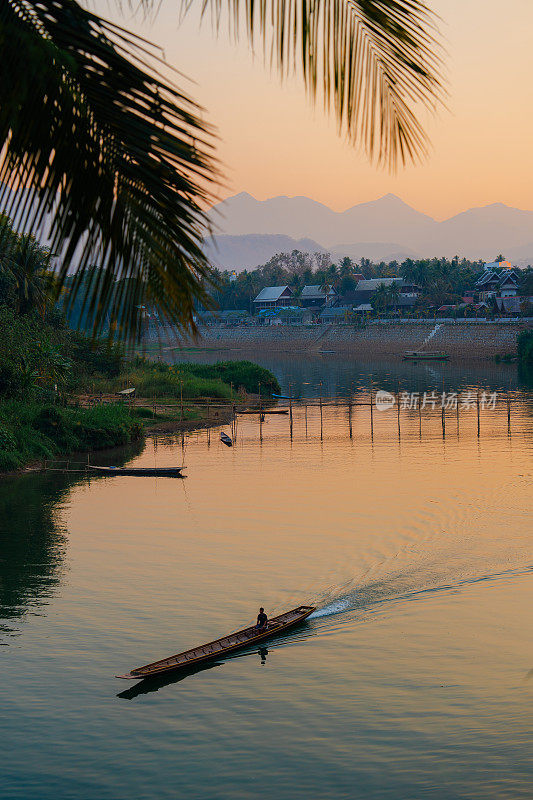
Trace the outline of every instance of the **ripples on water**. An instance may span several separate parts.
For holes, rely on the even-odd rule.
[[[256,417],[239,419],[235,445],[230,451],[219,443],[217,431],[150,440],[132,464],[188,464],[186,481],[125,478],[71,481],[59,476],[23,477],[0,486],[0,594],[4,624],[0,634],[4,692],[0,704],[0,734],[13,748],[0,779],[1,798],[105,798],[248,798],[266,790],[281,800],[317,798],[462,798],[527,798],[530,793],[531,682],[526,679],[533,666],[529,610],[533,598],[531,530],[531,439],[533,415],[527,394],[520,393],[508,436],[505,409],[483,415],[481,437],[477,437],[475,414],[462,417],[458,431],[451,415],[443,440],[439,413],[424,415],[421,434],[417,414],[404,414],[398,439],[395,413],[376,415],[373,441],[366,407],[355,410],[350,440],[346,409],[324,408],[322,441],[318,409],[303,409],[295,410],[292,441],[287,418],[268,419],[260,432]],[[310,601],[318,607],[305,625],[246,653],[159,681],[130,686],[112,677],[129,668],[200,643],[249,623],[261,603],[271,614]]]

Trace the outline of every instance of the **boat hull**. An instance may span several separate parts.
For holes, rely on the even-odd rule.
[[[110,476],[133,476],[148,477],[152,476],[167,477],[183,477],[182,473],[183,467],[155,468],[142,468],[112,467],[89,465],[90,469],[100,474]]]
[[[301,606],[296,609],[273,618],[269,622],[269,626],[266,631],[257,632],[257,628],[253,626],[209,643],[200,647],[189,650],[166,659],[139,667],[124,675],[116,675],[118,679],[141,680],[159,676],[182,669],[186,669],[196,664],[219,659],[227,654],[244,649],[260,641],[264,641],[300,624],[316,609],[312,606]]]
[[[428,354],[420,353],[405,353],[403,356],[403,360],[412,361],[445,361],[449,360],[449,355],[444,353],[426,353]]]

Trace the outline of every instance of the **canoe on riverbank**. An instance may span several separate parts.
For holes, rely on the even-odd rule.
[[[257,626],[252,626],[201,646],[144,666],[135,668],[128,674],[116,676],[125,679],[144,679],[156,676],[179,669],[187,668],[194,664],[220,658],[226,654],[245,648],[254,643],[268,639],[303,622],[316,608],[311,606],[301,606],[290,611],[270,619],[266,630],[259,632]]]
[[[156,467],[152,468],[138,467],[123,467],[103,466],[89,465],[89,469],[108,476],[134,476],[147,477],[151,476],[170,477],[185,477],[181,474],[184,467]]]

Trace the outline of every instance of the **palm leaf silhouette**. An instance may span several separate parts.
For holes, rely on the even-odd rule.
[[[205,211],[212,198],[212,184],[218,177],[213,134],[196,102],[161,75],[158,52],[151,45],[70,0],[3,0],[0,15],[0,208],[26,233],[44,232],[59,261],[58,292],[72,269],[76,279],[68,281],[68,302],[74,302],[82,292],[96,334],[109,322],[111,334],[134,340],[142,329],[142,305],[157,305],[160,317],[183,330],[194,330],[194,302],[210,304],[209,283],[214,277],[201,246],[210,225]],[[218,26],[225,10],[237,36],[242,26],[253,47],[262,46],[268,60],[283,75],[300,69],[311,98],[321,96],[351,141],[361,144],[372,158],[391,167],[424,154],[427,142],[417,112],[440,101],[442,90],[432,16],[421,0],[274,0],[201,0],[202,15],[211,14]]]

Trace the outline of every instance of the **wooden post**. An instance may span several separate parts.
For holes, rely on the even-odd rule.
[[[371,437],[373,441],[373,381],[371,377],[370,398],[370,417],[371,433]]]
[[[510,436],[511,430],[511,408],[509,392],[507,392],[507,419],[508,433]]]
[[[397,396],[396,398],[397,402],[397,420],[398,436],[399,440],[401,438],[400,417],[400,390],[399,383],[398,381]]]
[[[456,410],[457,428],[457,433],[459,433],[459,395],[457,398]]]
[[[207,422],[209,422],[210,414],[210,399],[211,398],[207,397]]]
[[[353,438],[352,423],[352,412],[353,390],[353,383],[352,386],[351,391],[349,397],[348,410],[349,432],[349,438],[351,439]]]
[[[479,438],[480,434],[480,403],[479,390],[478,388],[477,395],[477,435]]]
[[[319,399],[320,403],[320,434],[321,442],[323,439],[323,419],[322,398],[322,381],[320,381],[320,395]]]
[[[183,382],[181,378],[180,380],[180,422],[184,421],[183,420]]]
[[[260,436],[260,441],[261,443],[263,438],[262,434],[263,414],[262,410],[261,387],[261,383],[260,381],[258,385],[259,401],[259,420],[260,426],[259,430]]]
[[[305,401],[305,428],[306,438],[308,434],[308,413],[307,404]]]
[[[293,429],[293,424],[292,403],[292,391],[291,384],[289,381],[289,413],[290,431],[290,435],[292,441]]]
[[[441,418],[442,432],[443,440],[445,437],[445,401],[444,380],[444,376],[442,380],[441,404]]]

